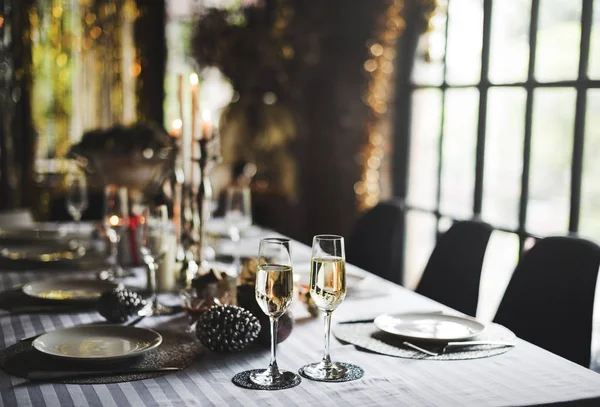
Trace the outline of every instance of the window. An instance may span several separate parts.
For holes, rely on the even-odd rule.
[[[438,234],[456,220],[478,217],[494,226],[495,231],[488,247],[482,279],[482,291],[495,287],[487,312],[496,306],[522,251],[533,237],[574,233],[600,242],[600,163],[595,154],[600,148],[600,0],[440,0],[428,32],[417,39],[414,59],[408,68],[400,69],[398,81],[398,117],[395,135],[394,195],[406,201],[407,225],[405,240],[404,283],[411,288],[417,284]],[[407,17],[407,37],[417,32]],[[410,49],[409,42],[405,41],[398,46]]]

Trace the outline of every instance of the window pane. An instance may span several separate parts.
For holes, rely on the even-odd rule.
[[[476,84],[480,80],[481,62],[482,35],[483,29],[483,0],[452,0],[449,4],[449,19],[448,36],[447,59],[447,74],[446,79],[449,84],[458,85]]]
[[[482,214],[484,220],[498,226],[514,229],[518,228],[518,218],[521,187],[523,141],[526,92],[521,88],[490,88],[488,95],[488,103],[486,131],[484,182],[484,192]]]
[[[493,319],[500,302],[514,270],[517,264],[519,255],[519,237],[515,234],[502,232],[495,229],[492,234],[488,243],[482,269],[477,317],[485,321],[489,321]]]
[[[588,71],[589,77],[593,79],[600,79],[600,0],[595,0],[593,8],[593,18],[591,36],[590,53]]]
[[[443,61],[445,49],[445,27],[447,16],[447,0],[440,0],[435,12],[430,21],[430,31],[422,35],[419,39],[416,52],[413,73],[413,82],[420,85],[440,85],[443,81]]]
[[[428,209],[434,210],[436,205],[437,179],[439,142],[439,137],[441,130],[441,118],[442,92],[437,89],[428,89],[413,91],[412,103],[411,146],[410,156],[409,187],[407,200],[409,204]]]
[[[598,160],[598,153],[600,150],[600,89],[588,90],[585,133],[584,156],[584,164],[582,184],[581,210],[580,227],[581,234],[600,242],[600,160]]]
[[[470,87],[465,89],[451,89],[447,91],[445,101],[445,114],[443,148],[441,192],[441,199],[440,210],[445,215],[463,219],[472,217],[473,195],[475,172],[475,158],[479,95],[478,90]]]
[[[535,75],[536,79],[543,82],[562,80],[573,80],[577,78],[578,74],[581,29],[580,24],[582,0],[541,0],[538,26]]]
[[[405,254],[405,267],[404,286],[413,289],[415,288],[420,278],[435,245],[436,233],[436,220],[435,216],[429,213],[414,211],[407,211],[407,218],[406,239]]]
[[[576,90],[569,88],[558,88],[556,89],[539,89],[534,92],[534,100],[530,187],[527,214],[527,230],[536,234],[545,235],[566,233],[568,229],[570,194],[570,185]]]
[[[527,78],[529,55],[529,42],[528,37],[530,21],[531,0],[504,0],[493,2],[492,17],[489,80],[494,83],[505,83],[524,82]]]

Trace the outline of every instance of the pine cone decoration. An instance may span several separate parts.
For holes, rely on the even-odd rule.
[[[261,328],[260,324],[257,318],[248,311],[240,307],[234,306],[217,306],[215,305],[202,313],[198,320],[196,334],[201,343],[206,347],[217,352],[229,352],[240,351],[257,338]]]
[[[110,322],[116,323],[120,323],[124,322],[143,308],[146,304],[146,302],[141,295],[133,291],[119,287],[107,292],[103,293],[98,302],[98,312]]]

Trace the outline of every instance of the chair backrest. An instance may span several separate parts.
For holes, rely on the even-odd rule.
[[[493,228],[486,223],[478,221],[460,221],[453,224],[451,228],[440,237],[432,253],[416,290],[419,293],[471,316],[475,316],[478,300],[481,271],[488,242]]]
[[[594,243],[582,239],[570,237],[549,237],[541,240],[523,256],[515,270],[503,297],[494,320],[514,331],[516,335],[541,347],[586,367],[590,366],[590,354],[594,297],[598,272],[600,265],[600,247]]]
[[[403,207],[400,203],[392,201],[382,201],[359,218],[354,227],[346,246],[346,253],[347,261],[370,272],[388,280],[401,283],[400,271],[401,267],[401,250],[400,243],[404,227]]]

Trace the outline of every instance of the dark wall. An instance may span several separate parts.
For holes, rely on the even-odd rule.
[[[318,65],[306,84],[303,99],[298,102],[297,111],[303,120],[300,127],[300,136],[295,147],[299,168],[300,202],[292,211],[295,224],[291,234],[297,239],[309,243],[315,234],[324,233],[349,234],[356,218],[356,198],[353,184],[361,178],[357,156],[366,139],[365,121],[368,109],[361,99],[366,81],[363,65],[367,56],[367,41],[373,36],[377,22],[376,17],[386,5],[385,1],[354,1],[332,0],[322,3],[323,9],[321,51]],[[311,2],[299,1],[297,7],[311,7]]]

